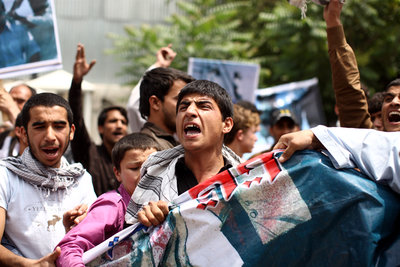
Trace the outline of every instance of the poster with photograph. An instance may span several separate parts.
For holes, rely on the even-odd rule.
[[[61,51],[60,51],[54,4],[53,0],[0,0],[0,79],[52,70],[61,68]]]
[[[252,102],[255,100],[255,91],[258,87],[259,73],[260,65],[254,64],[221,60],[216,60],[197,58],[190,58],[189,60],[188,73],[197,79],[209,80],[217,83],[228,91],[231,96],[234,103],[240,100],[246,100]]]
[[[325,125],[326,121],[323,109],[321,96],[320,95],[317,78],[312,78],[312,79],[284,84],[272,87],[257,90],[255,104],[258,110],[262,112],[260,116],[261,120],[261,128],[257,135],[258,139],[252,151],[249,155],[245,155],[246,158],[254,153],[256,153],[267,150],[274,144],[274,140],[270,134],[269,129],[271,122],[271,114],[274,109],[288,109],[295,115],[297,123],[302,130],[319,125]]]

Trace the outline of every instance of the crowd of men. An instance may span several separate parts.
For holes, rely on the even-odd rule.
[[[186,73],[169,67],[176,55],[169,45],[158,50],[156,63],[150,67],[130,96],[127,107],[111,106],[103,109],[98,118],[98,130],[102,143],[97,146],[92,140],[84,122],[81,84],[84,77],[95,65],[95,61],[87,62],[83,45],[78,44],[68,101],[59,96],[48,93],[36,94],[35,90],[26,85],[15,86],[10,92],[0,91],[0,109],[15,126],[15,130],[7,130],[0,135],[0,153],[3,159],[0,163],[0,266],[51,266],[56,263],[61,266],[83,266],[81,254],[125,227],[125,213],[128,212],[146,226],[157,225],[163,222],[169,211],[168,204],[182,193],[222,171],[243,161],[242,155],[252,151],[260,123],[259,112],[252,103],[233,103],[225,89],[213,82],[195,79]],[[400,194],[399,167],[400,133],[390,133],[400,131],[400,79],[393,80],[375,100],[369,102],[362,88],[354,52],[347,43],[340,20],[342,5],[338,0],[331,0],[324,10],[333,83],[341,128],[330,128],[319,126],[310,130],[300,131],[298,119],[292,111],[285,109],[273,111],[270,132],[275,140],[274,149],[285,149],[279,161],[286,162],[295,151],[305,149],[325,149],[336,168],[356,168],[378,182],[386,184]],[[63,155],[69,150],[71,155],[68,161]]]

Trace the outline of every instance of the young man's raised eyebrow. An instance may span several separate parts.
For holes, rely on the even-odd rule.
[[[208,100],[200,100],[196,101],[197,100],[193,101],[197,104],[205,104],[212,103],[212,101]]]
[[[384,92],[383,95],[384,98],[388,96],[393,97],[395,96],[395,94],[390,92]]]
[[[188,100],[182,100],[179,104],[178,106],[185,105],[189,105],[190,103],[190,101]]]

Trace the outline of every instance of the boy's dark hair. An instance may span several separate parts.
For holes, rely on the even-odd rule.
[[[210,81],[204,80],[197,80],[188,84],[183,88],[179,94],[176,108],[176,112],[178,112],[178,107],[184,96],[191,94],[199,94],[205,96],[211,97],[217,104],[220,110],[223,120],[229,117],[233,117],[233,105],[232,100],[230,96],[225,89],[216,83]]]
[[[114,110],[118,110],[124,117],[127,123],[128,123],[128,118],[126,109],[120,106],[109,106],[111,107],[104,108],[100,113],[98,117],[98,126],[104,126],[105,121],[107,117],[107,113],[110,111]]]
[[[119,140],[114,146],[112,150],[112,160],[113,164],[118,171],[120,171],[120,164],[125,155],[128,150],[135,149],[145,150],[149,149],[154,148],[158,151],[162,150],[159,145],[153,138],[146,134],[140,133],[133,133],[128,135],[127,135]]]
[[[400,78],[397,78],[393,80],[386,86],[384,91],[386,92],[391,88],[389,87],[396,86],[400,86]]]
[[[178,80],[181,80],[186,83],[190,83],[196,79],[182,71],[171,68],[156,68],[146,72],[142,79],[140,87],[140,96],[139,109],[142,118],[147,119],[150,114],[150,109],[149,98],[153,95],[157,97],[160,101],[164,101],[164,98],[168,93],[174,82]]]
[[[28,99],[28,100],[25,104],[21,112],[22,114],[22,122],[23,126],[27,131],[27,127],[30,120],[30,111],[33,107],[40,106],[51,107],[55,106],[59,106],[65,108],[67,112],[67,118],[70,128],[73,122],[73,114],[69,104],[64,98],[56,94],[50,93],[40,93],[42,94],[37,94]]]

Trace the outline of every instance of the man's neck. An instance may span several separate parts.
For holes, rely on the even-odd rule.
[[[170,131],[162,121],[160,118],[160,116],[153,115],[150,115],[147,121],[152,123],[167,133],[172,135],[175,133],[171,131]]]
[[[224,165],[224,160],[222,154],[222,149],[218,149],[220,151],[216,150],[208,152],[195,152],[191,153],[189,152],[185,152],[185,162],[186,166],[190,169],[196,178],[199,184],[200,183],[212,177],[217,174]]]
[[[109,143],[103,141],[103,144],[106,149],[107,153],[111,156],[112,148],[113,150],[113,145]]]
[[[227,145],[230,149],[236,153],[239,157],[242,157],[244,153],[243,153],[241,149],[241,145],[237,142],[235,141],[234,140],[231,144]]]

